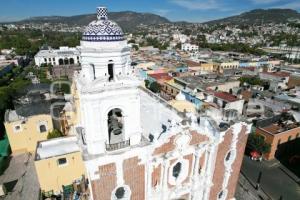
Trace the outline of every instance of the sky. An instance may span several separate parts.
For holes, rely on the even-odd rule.
[[[51,16],[55,15],[64,16],[69,16],[83,14],[94,13],[97,6],[104,6],[108,7],[109,11],[128,11],[147,12],[161,15],[173,21],[203,22],[211,20],[239,14],[246,11],[259,8],[267,9],[268,8],[291,8],[300,11],[300,0],[0,0],[0,22],[9,21],[14,21],[30,17],[39,16]]]

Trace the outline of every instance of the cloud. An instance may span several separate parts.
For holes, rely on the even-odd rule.
[[[269,4],[276,3],[281,1],[283,0],[250,0],[255,4]]]
[[[23,16],[23,18],[21,17],[5,16],[0,16],[0,22],[11,22],[18,21],[24,18]]]
[[[222,3],[216,0],[171,0],[170,2],[182,7],[186,8],[190,10],[213,10],[224,11],[228,11],[233,10]]]
[[[153,12],[161,16],[165,16],[171,12],[171,10],[165,9],[154,9]]]
[[[300,2],[298,1],[296,2],[292,2],[276,6],[271,7],[273,8],[284,8],[297,10],[300,9]]]

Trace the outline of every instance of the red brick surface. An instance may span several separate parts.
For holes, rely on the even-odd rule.
[[[116,188],[117,184],[116,171],[116,167],[114,163],[112,163],[110,164],[104,165],[99,167],[99,171],[100,179],[98,179],[96,180],[91,182],[91,184],[93,192],[93,196],[94,200],[106,200],[111,199],[111,195],[112,191]]]
[[[228,185],[228,194],[227,196],[229,199],[234,197],[235,192],[237,183],[238,182],[239,174],[241,166],[243,159],[245,148],[247,142],[248,134],[244,134],[246,131],[246,127],[244,126],[241,132],[244,133],[239,135],[237,146],[237,153],[236,158],[232,165],[233,172],[230,178]]]
[[[187,178],[184,180],[184,183],[188,183],[191,179],[193,163],[193,154],[189,154],[189,155],[184,156],[184,159],[189,160],[189,170]]]
[[[155,149],[153,155],[158,155],[160,154],[169,152],[174,150],[176,146],[175,147],[174,140],[176,136],[175,135],[173,136],[169,139],[169,142],[165,143],[161,146]]]
[[[125,160],[124,160],[123,164],[124,178],[125,184],[129,186],[131,190],[131,200],[141,200],[145,199],[145,166],[143,165],[139,165],[139,161],[137,157],[135,157]]]
[[[233,135],[231,129],[229,129],[226,133],[224,137],[224,141],[219,145],[217,155],[215,166],[215,168],[213,178],[213,185],[210,192],[210,199],[212,200],[216,200],[217,198],[218,193],[222,190],[222,186],[224,177],[225,170],[224,159],[226,155],[229,150]],[[233,173],[238,173],[239,171],[237,172],[233,171]]]
[[[205,141],[208,141],[209,139],[207,136],[203,135],[200,134],[195,131],[192,131],[191,134],[192,138],[190,142],[190,145],[196,145],[201,143]]]
[[[158,166],[153,169],[152,176],[152,186],[153,188],[158,185],[160,185],[161,174],[161,170],[162,168],[160,163]]]

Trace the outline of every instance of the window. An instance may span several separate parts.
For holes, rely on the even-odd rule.
[[[45,125],[41,125],[39,126],[40,132],[41,133],[48,131],[47,130]]]
[[[231,155],[231,151],[227,153],[225,160],[228,161],[230,160]]]
[[[116,190],[115,195],[117,199],[122,199],[123,198],[125,194],[125,190],[124,187],[120,187]]]
[[[21,130],[21,126],[20,125],[16,125],[14,128],[14,132],[20,132]]]
[[[44,58],[44,62],[47,62],[47,60],[48,59]]]
[[[182,165],[179,161],[173,168],[173,174],[172,172],[173,177],[175,177],[177,179],[181,171]]]
[[[221,191],[218,195],[218,199],[221,199],[223,196],[223,191]]]
[[[67,163],[67,159],[65,158],[61,158],[57,160],[58,165],[66,165]]]

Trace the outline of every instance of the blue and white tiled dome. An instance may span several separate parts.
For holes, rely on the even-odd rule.
[[[97,10],[97,20],[93,21],[86,27],[82,37],[83,42],[84,41],[105,42],[116,41],[121,41],[125,40],[123,31],[122,30],[115,22],[108,20],[107,13],[107,8],[103,7],[98,7]]]

